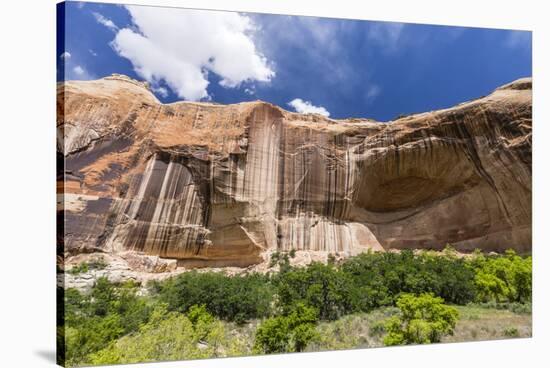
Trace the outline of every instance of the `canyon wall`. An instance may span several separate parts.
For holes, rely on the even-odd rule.
[[[531,79],[522,79],[496,89],[491,95],[447,109],[412,115],[384,123],[366,119],[333,120],[317,115],[292,113],[262,101],[225,105],[192,102],[160,103],[145,84],[118,74],[98,80],[65,82],[58,85],[58,185],[59,251],[67,255],[94,252],[113,253],[131,251],[176,259],[184,266],[244,266],[262,262],[265,252],[296,250],[353,255],[367,250],[412,249],[442,249],[448,242],[460,250],[502,251],[508,248],[529,253],[532,239],[531,226]]]

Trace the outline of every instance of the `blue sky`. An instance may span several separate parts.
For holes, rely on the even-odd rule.
[[[220,103],[232,103],[259,99],[273,103],[292,111],[321,113],[332,118],[361,117],[387,121],[399,115],[445,108],[489,93],[500,85],[532,74],[531,32],[521,31],[438,26],[387,22],[358,21],[322,18],[188,10],[184,9],[69,2],[60,13],[65,19],[64,29],[58,35],[58,80],[95,79],[115,73],[125,74],[137,79],[149,81],[157,97],[165,103],[180,100],[207,100]]]

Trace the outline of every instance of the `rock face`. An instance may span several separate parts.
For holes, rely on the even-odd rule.
[[[177,260],[185,266],[245,266],[261,262],[263,252],[292,249],[350,255],[370,249],[441,248],[450,243],[460,250],[501,251],[510,247],[526,253],[531,249],[531,79],[522,79],[498,88],[489,96],[447,109],[408,116],[386,123],[363,119],[332,120],[318,115],[292,113],[265,102],[257,101],[228,105],[188,102],[160,104],[145,84],[117,74],[95,81],[66,82],[58,85],[58,173],[60,249],[67,255],[100,251],[111,253],[133,251]]]

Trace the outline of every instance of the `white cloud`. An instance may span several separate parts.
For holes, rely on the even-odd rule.
[[[117,53],[131,61],[137,74],[156,86],[161,80],[180,97],[189,100],[208,99],[208,73],[213,72],[221,77],[220,85],[227,88],[239,87],[241,83],[257,81],[268,82],[275,74],[268,64],[267,60],[257,49],[251,37],[256,28],[249,17],[236,13],[139,6],[126,6],[132,17],[133,25],[138,29],[124,28],[119,30],[111,44]]]
[[[92,74],[82,65],[71,63],[65,65],[65,80],[85,80],[96,79],[96,76]]]
[[[349,63],[344,61],[352,54],[345,40],[355,37],[358,28],[356,23],[324,18],[297,16],[280,16],[272,17],[260,17],[262,31],[257,34],[256,39],[265,51],[283,60],[287,59],[294,53],[290,50],[296,49],[300,50],[298,54],[304,56],[311,70],[318,71],[330,70],[330,73],[319,73],[319,81],[340,88],[347,88],[351,79],[356,79],[356,72]]]
[[[75,73],[80,76],[85,74],[87,72],[79,65],[78,65],[73,68],[74,73]]]
[[[164,98],[168,96],[168,90],[165,88],[161,86],[157,87],[154,87],[152,88],[153,92],[157,93],[159,95]]]
[[[89,53],[95,57],[97,56],[97,53],[92,49],[87,50],[89,51]]]
[[[385,47],[387,51],[393,51],[397,50],[398,44],[402,35],[402,32],[405,26],[405,23],[385,22],[377,22],[372,24],[369,28],[368,34],[368,38],[376,42]]]
[[[70,58],[71,56],[72,55],[68,52],[66,51],[64,52],[60,55],[61,60],[62,59],[65,60]]]
[[[518,48],[529,47],[531,44],[531,32],[527,31],[508,31],[509,33],[505,41],[505,45],[510,48]]]
[[[119,28],[115,25],[113,21],[105,17],[101,14],[96,12],[94,12],[92,13],[97,22],[103,25],[109,29],[113,31],[117,31]]]
[[[365,94],[365,99],[368,101],[374,100],[380,93],[381,92],[381,88],[377,85],[372,85],[368,87]]]
[[[293,107],[296,112],[301,113],[313,113],[322,115],[327,117],[331,115],[325,108],[321,106],[317,106],[313,105],[310,101],[305,101],[299,98],[296,98],[288,103],[289,106]]]

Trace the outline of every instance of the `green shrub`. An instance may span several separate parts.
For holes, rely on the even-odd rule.
[[[269,267],[271,268],[276,266],[278,263],[281,257],[281,253],[278,251],[276,251],[271,254]]]
[[[506,310],[516,314],[531,314],[532,310],[532,306],[531,302],[527,302],[523,303],[515,302],[510,303],[510,302],[497,303],[496,301],[492,300],[492,301],[480,303],[473,303],[476,305],[485,308],[493,309]]]
[[[270,315],[273,296],[273,291],[268,277],[257,273],[240,276],[228,276],[222,273],[212,272],[205,272],[201,273],[192,271],[177,276],[161,283],[153,283],[150,288],[160,301],[168,305],[169,310],[185,313],[194,305],[204,305],[207,311],[218,318],[239,322],[243,322],[249,319],[266,317]]]
[[[371,337],[384,334],[386,332],[385,323],[383,322],[377,322],[372,324],[369,329],[369,334]]]
[[[519,331],[517,328],[513,327],[508,327],[510,328],[506,328],[503,332],[505,337],[519,337]]]
[[[464,259],[456,257],[453,252],[448,251],[443,255],[438,255],[431,252],[423,252],[418,255],[409,250],[405,250],[399,253],[365,253],[344,261],[342,267],[343,271],[349,275],[354,284],[352,289],[354,290],[353,302],[356,310],[367,312],[375,308],[393,304],[400,293],[421,293],[430,292],[441,297],[447,302],[457,304],[466,304],[474,300],[475,294],[474,279],[475,275],[474,271],[466,265]]]
[[[199,306],[193,305],[189,310],[187,314],[188,319],[190,320],[197,334],[200,339],[204,339],[210,332],[210,328],[216,319],[207,311],[204,305]]]
[[[270,318],[264,321],[257,329],[255,338],[254,351],[257,353],[263,353],[267,354],[272,353],[295,352],[299,352],[304,350],[310,342],[319,337],[315,329],[315,325],[317,321],[317,311],[313,308],[309,307],[302,303],[295,304],[293,311],[287,315]]]
[[[83,294],[75,289],[69,289],[65,291],[65,331],[66,359],[67,365],[80,365],[90,363],[89,355],[104,348],[111,342],[131,332],[138,330],[140,326],[148,320],[152,308],[145,298],[136,296],[137,288],[133,283],[127,283],[120,285],[114,285],[105,278],[99,278],[89,295]]]
[[[289,257],[294,259],[295,255],[295,249],[293,249],[288,253],[286,253],[277,251],[271,254],[270,260],[269,267],[272,268],[276,266],[279,266],[279,272],[282,273],[288,271],[290,268],[290,261]]]
[[[68,273],[72,275],[76,275],[81,273],[85,273],[89,271],[88,264],[85,262],[82,263],[75,266],[74,266],[68,270]]]
[[[476,251],[472,257],[460,257],[448,246],[444,252],[367,253],[329,264],[314,263],[303,267],[290,267],[289,258],[293,253],[274,253],[272,257],[279,266],[279,272],[262,275],[257,273],[230,276],[222,273],[191,271],[166,280],[149,283],[149,296],[139,296],[136,283],[114,284],[101,277],[89,293],[82,293],[75,289],[68,289],[58,294],[64,298],[64,313],[58,316],[61,345],[67,346],[66,365],[83,365],[95,362],[123,362],[195,357],[245,354],[251,351],[237,336],[228,337],[220,319],[241,323],[254,319],[265,319],[257,331],[254,347],[256,352],[302,351],[319,337],[315,329],[316,320],[332,320],[358,312],[366,312],[382,307],[385,314],[382,318],[392,317],[383,325],[374,325],[364,334],[378,337],[387,331],[386,344],[438,342],[444,334],[451,333],[456,319],[452,310],[443,303],[464,305],[475,301],[486,307],[510,310],[515,313],[531,313],[531,257],[521,257],[512,252],[501,255],[486,256]],[[164,320],[171,320],[183,335],[175,347],[190,341],[199,347],[176,352],[161,335],[175,336],[178,332],[170,330]],[[156,337],[160,337],[160,351],[153,347],[138,352],[139,344],[152,343]],[[88,262],[77,266],[82,270],[103,266]],[[334,341],[327,345],[322,346],[340,346]],[[512,330],[502,333],[512,335]],[[367,338],[360,344],[368,344]],[[253,327],[238,326],[245,329]]]
[[[87,262],[83,262],[69,269],[68,273],[74,275],[76,275],[82,273],[86,273],[92,270],[101,270],[106,268],[107,264],[103,258],[98,258]]]
[[[514,250],[508,250],[505,256],[496,256],[486,257],[479,255],[471,261],[471,265],[475,272],[476,300],[479,302],[489,302],[493,301],[498,303],[509,302],[514,302],[525,303],[531,301],[532,285],[532,260],[530,256],[523,258],[515,254]]]
[[[92,364],[111,364],[147,362],[166,360],[177,360],[203,358],[221,356],[243,355],[247,353],[246,347],[237,339],[228,338],[224,325],[217,319],[204,318],[204,310],[199,307],[194,309],[195,317],[199,316],[194,324],[187,316],[174,312],[168,312],[165,307],[159,307],[154,312],[149,322],[141,327],[138,332],[121,338],[104,349],[92,354],[90,360]],[[205,323],[203,327],[199,329],[196,323]]]
[[[325,320],[333,320],[352,311],[351,295],[350,290],[350,280],[348,280],[346,274],[342,272],[330,265],[314,262],[307,267],[299,268],[292,268],[286,272],[280,274],[273,280],[276,285],[279,305],[283,313],[286,314],[295,307],[296,304],[301,303],[314,307],[319,311],[319,318]]]
[[[445,305],[443,299],[438,297],[435,297],[431,294],[425,293],[418,296],[411,294],[402,294],[397,300],[397,306],[400,310],[400,315],[389,318],[386,322],[385,327],[388,333],[384,339],[384,345],[421,344],[439,342],[442,336],[452,334],[458,318],[458,312],[455,308]]]

